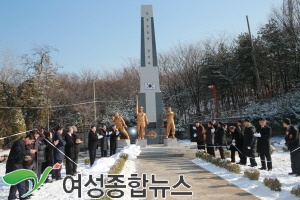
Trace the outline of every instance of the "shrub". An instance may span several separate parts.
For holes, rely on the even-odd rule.
[[[251,180],[258,180],[260,175],[260,172],[258,170],[254,169],[249,169],[244,171],[244,176]]]
[[[298,197],[300,197],[300,185],[293,187],[291,191],[291,194],[293,194]]]
[[[123,153],[121,154],[120,154],[119,158],[116,160],[114,164],[110,169],[108,173],[109,174],[119,174],[123,169],[127,160],[128,160],[128,154]]]
[[[280,181],[276,178],[265,178],[263,181],[265,185],[266,186],[270,188],[271,190],[276,191],[281,191],[281,185]]]
[[[285,152],[288,152],[289,151],[287,147],[285,146],[283,148],[282,146],[282,150]]]
[[[87,156],[84,160],[85,165],[89,165],[90,163],[90,158],[88,157]]]
[[[197,157],[202,159],[215,165],[226,169],[231,172],[238,174],[241,172],[241,169],[239,165],[231,163],[229,160],[224,160],[220,158],[213,157],[213,156],[209,154],[204,151],[197,151],[196,156]]]
[[[226,158],[230,158],[231,156],[231,151],[227,150],[225,150],[224,153]]]
[[[237,164],[229,163],[231,164],[227,164],[225,167],[227,170],[236,174],[239,174],[241,171],[241,169],[239,165]]]

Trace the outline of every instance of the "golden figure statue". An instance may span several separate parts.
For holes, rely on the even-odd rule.
[[[142,139],[143,140],[144,138],[146,125],[149,123],[148,120],[146,113],[143,112],[143,108],[141,105],[139,108],[138,103],[138,96],[136,96],[136,109],[137,121],[137,125],[138,139]]]
[[[126,130],[125,128],[127,128],[127,126],[124,120],[119,114],[118,112],[115,112],[113,118],[112,117],[112,122],[114,122],[116,126],[116,127],[121,133],[125,135],[126,139],[130,139],[129,136],[129,135]],[[118,136],[118,140],[120,139]]]
[[[170,132],[171,130],[172,138],[175,139],[175,128],[174,115],[174,111],[173,113],[170,106],[168,107],[167,108],[167,112],[164,117],[167,118],[167,122],[166,137],[164,138],[168,139]]]

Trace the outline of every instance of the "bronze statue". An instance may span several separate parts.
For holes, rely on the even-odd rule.
[[[167,112],[164,117],[167,118],[167,122],[166,137],[164,138],[168,139],[170,132],[171,130],[172,138],[175,139],[175,128],[174,115],[174,111],[173,113],[170,106],[168,107],[167,108]]]
[[[113,118],[112,117],[112,122],[114,122],[116,126],[116,128],[127,138],[125,139],[130,139],[129,136],[129,135],[126,130],[125,128],[127,128],[127,126],[124,120],[119,114],[118,112],[115,112]],[[118,136],[118,140],[120,139]]]
[[[137,121],[137,125],[138,139],[142,139],[142,140],[146,138],[144,138],[146,125],[149,123],[148,120],[146,113],[143,112],[143,108],[142,106],[138,106],[138,96],[136,96],[136,109]]]

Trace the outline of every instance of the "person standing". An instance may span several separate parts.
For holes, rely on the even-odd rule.
[[[67,156],[66,159],[66,175],[72,175],[70,176],[76,175],[73,172],[73,165],[75,154],[74,150],[75,142],[72,135],[73,133],[73,129],[70,125],[70,127],[68,127],[68,131],[66,135],[65,136],[66,145],[65,146],[65,155]]]
[[[223,147],[224,146],[226,145],[226,131],[224,127],[224,123],[220,122],[218,123],[218,127],[215,133],[215,139],[214,137],[215,143],[215,144],[217,147],[220,153],[221,159],[225,159],[225,155]]]
[[[110,142],[110,156],[111,156],[116,153],[117,145],[117,139],[119,135],[119,132],[116,126],[117,125],[112,125],[112,130],[113,131],[109,132]]]
[[[197,142],[197,146],[198,150],[202,149],[205,150],[205,138],[206,140],[205,130],[201,123],[198,121],[196,121],[195,124],[195,126],[193,126],[194,134],[193,136],[195,137]]]
[[[286,130],[286,134],[285,138],[286,144],[290,153],[291,164],[292,172],[288,173],[289,175],[293,175],[300,176],[300,148],[299,150],[300,145],[299,138],[300,140],[299,133],[298,129],[292,125],[291,124],[291,120],[288,118],[284,118],[282,121],[283,126]]]
[[[271,145],[270,141],[272,133],[272,132],[271,128],[267,125],[266,124],[266,119],[264,118],[260,118],[259,121],[259,125],[256,130],[255,136],[257,139],[257,153],[261,154],[260,155],[261,163],[261,168],[258,169],[262,170],[266,170],[271,171],[272,169],[271,151],[270,149]],[[266,163],[267,161],[267,165]]]
[[[238,120],[236,124],[238,126],[236,127],[238,130],[242,135],[242,138],[244,136],[244,132],[245,128],[243,125],[243,121],[242,120]]]
[[[107,157],[107,152],[109,147],[108,144],[108,139],[109,133],[108,133],[106,125],[103,124],[101,129],[100,130],[100,136],[104,136],[100,139],[101,151],[101,157]]]
[[[43,163],[42,167],[42,171],[44,171],[48,166],[53,167],[54,163],[54,146],[58,144],[59,141],[58,140],[53,142],[53,136],[52,132],[46,132],[48,131],[44,132],[45,138],[45,142],[46,146],[45,149],[45,154],[46,162]],[[54,182],[47,177],[47,180],[46,178],[45,183],[50,183]],[[51,171],[50,174],[53,174],[53,171]]]
[[[55,145],[56,148],[54,148],[54,162],[57,163],[62,164],[62,161],[65,157],[63,153],[64,153],[64,149],[66,144],[65,139],[64,141],[62,136],[63,132],[63,127],[58,127],[56,132],[53,137],[53,141],[58,144]],[[62,166],[59,167],[61,168],[53,170],[52,177],[52,179],[60,180],[64,178],[61,177],[61,170]]]
[[[241,152],[243,145],[242,141],[243,141],[242,135],[240,130],[236,127],[234,126],[230,126],[229,129],[231,136],[231,144],[229,150],[231,150],[231,162],[235,162],[235,153],[237,150],[240,160],[237,164],[241,164],[246,162],[245,160],[246,158]]]
[[[214,142],[215,129],[214,128],[212,122],[209,122],[208,125],[208,127],[205,133],[206,134],[206,138],[205,143],[206,143],[207,153],[213,156],[214,157],[215,157]]]
[[[46,163],[45,152],[46,144],[44,142],[44,133],[43,133],[36,131],[34,132],[35,140],[34,147],[37,151],[36,152],[36,159],[35,164],[36,162],[37,175],[39,179],[42,173],[42,166],[45,161]]]
[[[89,132],[88,137],[88,145],[90,161],[90,165],[91,167],[94,163],[96,156],[96,151],[98,147],[98,140],[102,138],[103,136],[97,134],[96,131],[96,126],[94,125],[92,125]]]
[[[73,130],[73,134],[72,135],[75,142],[74,149],[74,162],[72,163],[73,165],[73,174],[75,174],[80,173],[77,170],[78,157],[79,155],[80,150],[79,145],[84,142],[83,141],[82,139],[78,137],[78,134],[76,134],[77,130],[77,127],[76,126],[72,126]]]
[[[249,157],[250,161],[251,164],[248,166],[252,167],[256,167],[257,165],[255,158],[255,157],[257,142],[255,135],[254,137],[255,129],[251,124],[250,120],[249,119],[245,119],[244,122],[245,129],[244,134],[243,152],[243,154],[247,157]],[[246,165],[247,160],[247,158],[245,163]]]
[[[30,144],[34,142],[35,140],[34,134],[31,131],[25,138],[21,138],[15,141],[12,146],[7,160],[6,167],[6,173],[9,173],[16,170],[23,169],[24,169],[23,162],[24,160],[31,159],[31,158],[30,154],[35,154],[37,150],[33,149],[26,149],[25,146]],[[22,181],[15,185],[11,185],[10,187],[8,199],[17,199],[16,192],[18,191],[19,195],[19,199],[27,199],[27,196],[26,198],[22,198],[22,197],[27,191],[25,181]]]

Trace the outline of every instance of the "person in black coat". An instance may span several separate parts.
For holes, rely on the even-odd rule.
[[[75,142],[74,149],[74,154],[75,154],[73,166],[73,173],[75,174],[80,173],[77,170],[77,166],[79,153],[80,151],[79,144],[83,143],[83,140],[81,138],[80,139],[76,133],[77,132],[77,128],[76,126],[72,126],[73,130],[73,134],[72,135]]]
[[[64,141],[62,136],[63,132],[63,127],[58,127],[56,132],[53,137],[53,141],[58,143],[54,146],[57,148],[54,148],[54,162],[57,163],[62,164],[62,161],[65,157],[63,153],[64,153],[64,149],[66,144],[65,139]],[[62,169],[61,165],[59,169],[57,169],[53,170],[52,177],[52,179],[60,180],[62,179],[61,174],[61,167]]]
[[[31,159],[31,158],[30,154],[34,154],[36,151],[35,149],[31,149],[29,150],[24,147],[34,142],[35,140],[34,135],[33,133],[29,133],[25,138],[21,138],[15,141],[12,146],[7,160],[6,167],[6,173],[9,173],[16,170],[23,169],[24,169],[24,160]],[[16,193],[18,189],[18,191],[20,200],[21,198],[22,200],[22,195],[23,195],[27,192],[26,190],[26,186],[25,181],[22,181],[15,185],[11,185],[10,187],[8,199],[17,199]]]
[[[215,157],[214,142],[215,130],[211,121],[210,123],[209,121],[208,126],[208,127],[206,131],[206,137],[205,144],[206,142],[207,153],[213,156],[214,157]]]
[[[245,127],[243,125],[243,121],[242,120],[238,120],[236,123],[237,126],[236,127],[241,134],[243,138],[244,135],[244,133]]]
[[[98,135],[96,132],[96,126],[94,125],[92,125],[88,135],[88,145],[90,161],[90,165],[91,167],[94,163],[96,156],[96,151],[98,147],[98,140],[102,138],[103,136]]]
[[[193,136],[197,138],[197,146],[198,150],[202,149],[205,150],[205,139],[206,135],[205,134],[205,130],[201,123],[198,121],[196,121],[195,124],[195,126],[193,126],[194,134]]]
[[[101,127],[99,135],[102,136],[103,136],[100,140],[101,153],[101,157],[107,157],[107,152],[109,148],[108,144],[108,140],[109,132],[108,133],[106,125],[102,125],[102,129]]]
[[[270,171],[272,170],[271,149],[270,151],[271,144],[270,141],[272,133],[272,131],[270,127],[266,125],[266,119],[264,118],[260,118],[259,121],[260,126],[257,127],[255,135],[257,138],[257,153],[261,154],[260,155],[261,163],[262,167],[258,169],[263,170],[269,169],[267,170]],[[267,166],[266,164],[267,161]]]
[[[223,146],[226,145],[226,130],[224,128],[224,123],[220,122],[218,123],[218,127],[215,133],[215,139],[214,137],[215,143],[215,144],[219,150],[221,158],[221,159],[225,159],[225,156]]]
[[[295,126],[291,125],[291,120],[288,118],[284,118],[282,121],[284,128],[285,126],[286,131],[286,135],[285,139],[287,147],[290,152],[291,164],[292,172],[288,173],[289,175],[293,175],[300,176],[300,149],[299,151],[300,143],[300,139],[299,132]]]
[[[42,171],[42,166],[45,161],[46,163],[45,155],[45,151],[46,145],[44,141],[44,134],[42,134],[37,131],[35,131],[34,134],[36,141],[35,139],[34,147],[37,151],[36,154],[35,158],[36,157],[35,163],[36,163],[37,174],[38,178],[40,178]]]
[[[244,122],[245,129],[244,134],[243,150],[243,154],[247,157],[249,157],[250,161],[251,164],[249,166],[254,167],[258,166],[257,165],[255,158],[255,157],[257,142],[255,135],[254,137],[255,129],[251,124],[251,123],[249,119],[245,119]],[[247,161],[247,159],[246,158],[245,165]]]
[[[75,143],[74,139],[72,135],[73,133],[73,129],[72,127],[68,127],[68,131],[66,135],[65,136],[66,145],[65,146],[65,155],[67,156],[66,159],[66,175],[76,175],[73,172],[73,165],[75,154],[74,148],[75,144]]]
[[[113,131],[109,132],[110,142],[110,156],[111,156],[116,153],[117,145],[117,141],[119,134],[118,128],[117,130],[115,123],[113,126],[112,124],[112,130]]]
[[[235,153],[237,150],[240,160],[237,164],[241,164],[247,162],[245,161],[246,157],[242,154],[243,143],[243,139],[241,131],[236,127],[234,126],[230,126],[229,129],[231,136],[231,144],[229,148],[229,149],[231,152],[231,162],[235,162]]]
[[[45,142],[46,146],[45,149],[45,153],[46,163],[45,161],[42,165],[42,171],[44,171],[48,166],[53,167],[54,163],[54,146],[58,144],[58,141],[53,142],[53,136],[52,132],[45,131],[44,133],[45,137]],[[52,180],[49,180],[47,176],[47,180],[46,178],[45,183],[52,183]],[[54,172],[52,171],[48,174],[52,174]]]

